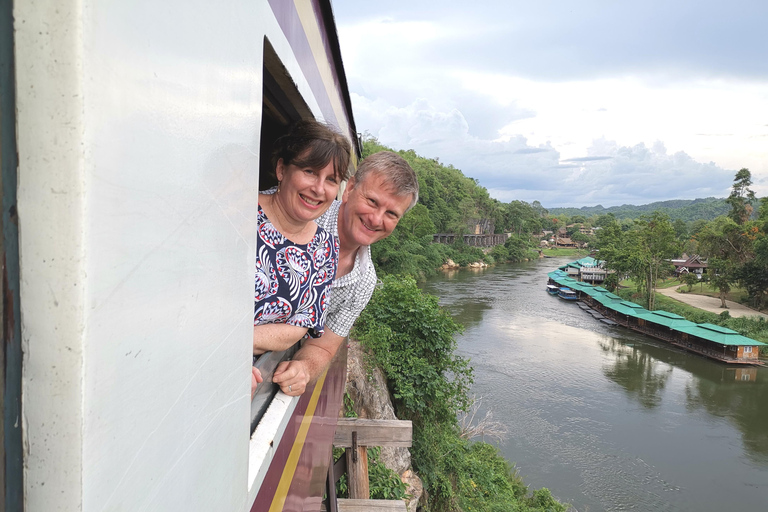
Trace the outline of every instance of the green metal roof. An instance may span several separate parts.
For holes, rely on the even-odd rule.
[[[548,274],[550,278],[559,284],[586,293],[605,306],[625,315],[644,319],[650,322],[666,326],[675,331],[682,332],[723,345],[734,346],[765,346],[766,344],[741,335],[731,329],[708,323],[696,324],[687,320],[682,316],[661,310],[649,311],[637,304],[627,301],[603,288],[579,282],[571,277],[566,277],[563,270],[570,266],[594,266],[598,263],[594,258],[586,257],[564,266]]]
[[[604,293],[597,291],[595,287],[591,286],[587,286],[583,287],[582,291],[593,298],[602,295],[604,295]]]
[[[683,316],[661,310],[657,310],[652,312],[656,315],[658,315],[668,319],[685,320]]]
[[[676,326],[671,329],[682,332],[707,340],[723,345],[734,346],[764,346],[766,344],[738,334],[736,331],[712,324],[705,323],[691,326]]]
[[[644,315],[641,317],[646,321],[665,326],[670,328],[677,327],[686,327],[695,326],[695,323],[687,320],[682,316],[671,313],[665,311],[657,310]]]
[[[616,301],[612,299],[608,298],[603,294],[604,295],[594,296],[593,299],[605,306],[607,306],[612,303],[616,303]]]
[[[648,312],[647,310],[636,304],[628,301],[624,301],[620,302],[613,302],[605,304],[607,307],[625,315],[635,317],[641,316],[643,314]]]
[[[589,267],[593,267],[597,266],[597,260],[591,257],[587,256],[576,261],[575,263],[579,264],[580,266]]]

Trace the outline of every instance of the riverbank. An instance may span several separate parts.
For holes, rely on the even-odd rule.
[[[681,351],[634,331],[607,326],[571,304],[546,294],[542,286],[554,262],[546,259],[519,264],[498,265],[481,272],[457,272],[449,277],[441,275],[428,279],[423,289],[440,296],[440,302],[467,328],[458,336],[459,354],[469,358],[476,374],[471,393],[484,397],[482,413],[492,409],[494,418],[513,433],[498,445],[529,486],[547,488],[580,511],[603,512],[614,510],[663,510],[669,512],[714,512],[728,509],[736,495],[741,506],[765,509],[768,443],[765,437],[765,412],[762,407],[768,384],[768,368],[734,368]]]
[[[746,317],[753,317],[762,318],[768,321],[768,314],[765,314],[733,301],[726,300],[727,309],[721,308],[721,301],[719,298],[693,293],[682,293],[678,290],[686,285],[669,288],[656,288],[655,291],[660,294],[702,310],[718,314],[727,311],[731,317],[737,318]]]

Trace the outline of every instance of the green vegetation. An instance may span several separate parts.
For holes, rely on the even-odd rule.
[[[520,201],[502,203],[490,197],[486,189],[451,165],[441,164],[438,160],[421,157],[413,151],[399,151],[400,155],[407,160],[417,175],[420,188],[420,202],[404,216],[391,236],[372,246],[372,257],[378,269],[389,274],[412,275],[421,278],[432,274],[449,259],[461,266],[480,261],[491,264],[537,257],[536,242],[531,236],[541,231],[543,223],[551,223],[546,217],[546,210],[537,202],[530,204]],[[474,233],[478,229],[484,233],[513,233],[504,245],[495,247],[488,254],[479,248],[465,245],[462,236],[457,236],[457,242],[451,245],[433,244],[433,234],[448,233],[459,235]],[[382,145],[374,138],[367,138],[364,142],[364,156],[391,148]]]
[[[675,200],[656,202],[641,206],[631,205],[625,205],[605,208],[601,206],[576,208],[549,208],[550,215],[572,217],[580,214],[585,218],[601,216],[611,214],[616,220],[627,219],[635,219],[641,216],[656,212],[664,213],[673,220],[680,220],[684,222],[691,222],[701,219],[707,221],[728,213],[730,208],[725,199],[711,197],[702,199],[688,200]]]
[[[645,288],[643,303],[653,310],[655,297],[651,290],[657,280],[670,274],[673,269],[665,260],[680,256],[684,251],[690,254],[698,254],[708,262],[708,268],[705,277],[719,292],[723,307],[731,289],[739,287],[746,291],[748,305],[759,310],[767,305],[768,295],[768,197],[757,200],[750,189],[751,177],[748,169],[741,169],[736,175],[731,193],[726,201],[732,210],[707,222],[699,220],[689,229],[659,212],[622,224],[613,216],[601,218],[601,226],[594,244],[601,259],[605,261],[608,267],[617,271],[620,275],[632,277],[637,284]],[[692,278],[687,283],[690,291],[696,283]],[[755,204],[759,205],[758,216],[754,210]]]
[[[768,286],[768,200],[762,199],[759,216],[753,219],[755,201],[748,169],[740,170],[728,200],[708,199],[659,203],[642,207],[545,210],[537,200],[531,204],[520,201],[502,203],[490,197],[486,189],[454,167],[418,155],[411,151],[400,151],[419,177],[420,203],[404,216],[391,236],[372,247],[373,260],[383,281],[357,323],[354,333],[372,355],[370,363],[380,366],[387,377],[397,417],[414,421],[413,466],[424,481],[427,499],[425,511],[457,511],[464,510],[565,511],[567,506],[557,502],[545,488],[531,493],[495,446],[468,439],[458,423],[457,414],[468,408],[472,371],[468,360],[455,355],[455,335],[461,328],[438,306],[437,299],[420,292],[414,280],[433,273],[449,259],[463,266],[479,260],[490,264],[538,257],[542,236],[569,238],[579,247],[541,250],[547,256],[580,256],[593,249],[615,271],[604,285],[616,288],[620,276],[631,276],[641,300],[651,309],[658,307],[677,313],[697,323],[708,322],[726,326],[757,340],[768,341],[768,322],[739,319],[703,312],[653,293],[655,285],[674,271],[668,260],[686,251],[709,257],[714,274],[712,282],[723,295],[736,285],[747,291],[751,304],[764,305]],[[465,245],[460,235],[453,245],[434,244],[432,235],[439,233],[463,234],[476,232],[509,234],[505,243],[487,251]],[[378,465],[378,453],[368,453],[371,466],[371,486],[379,496],[400,496],[405,492],[391,472]],[[370,138],[364,141],[364,155],[388,149]]]
[[[428,498],[425,511],[543,511],[563,512],[568,507],[557,502],[545,488],[531,493],[495,446],[486,443],[472,441],[463,436],[457,417],[459,411],[466,411],[469,405],[468,390],[473,381],[473,371],[467,360],[455,354],[456,342],[454,337],[461,329],[446,311],[439,307],[436,297],[421,293],[412,277],[383,276],[383,285],[376,290],[371,301],[357,322],[353,334],[371,354],[371,363],[380,366],[387,377],[397,417],[413,421],[413,436],[412,459],[414,468],[424,482]]]
[[[676,240],[673,226],[668,217],[662,213],[654,212],[651,216],[639,218],[633,230],[623,231],[616,221],[605,225],[598,233],[598,242],[600,259],[605,261],[607,266],[621,274],[629,276],[633,279],[637,287],[642,293],[643,301],[651,311],[655,309],[655,288],[658,280],[670,274],[673,269],[668,260],[678,255],[682,245]]]
[[[581,249],[573,248],[546,248],[542,250],[544,256],[561,257],[572,257],[578,259],[583,257],[587,255],[587,251]]]
[[[370,499],[400,500],[410,497],[406,492],[407,486],[402,480],[396,472],[390,469],[380,460],[381,454],[381,447],[367,448]],[[347,475],[344,473],[336,484],[336,493],[339,498],[349,498],[349,489]],[[334,448],[334,462],[345,456],[345,452],[343,448]]]

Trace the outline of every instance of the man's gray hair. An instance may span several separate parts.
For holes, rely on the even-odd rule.
[[[398,154],[391,151],[381,151],[365,158],[359,166],[354,176],[356,185],[365,181],[370,174],[376,174],[382,177],[387,185],[391,185],[394,190],[395,195],[400,196],[412,195],[412,200],[408,208],[409,211],[418,201],[419,187],[417,176],[409,164]]]

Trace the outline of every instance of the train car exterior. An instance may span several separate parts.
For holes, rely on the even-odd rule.
[[[295,399],[278,393],[252,436],[250,430],[250,380],[257,193],[270,179],[266,170],[271,143],[296,119],[313,117],[334,125],[359,148],[329,0],[227,0],[220,2],[121,0],[44,0],[6,3],[0,8],[2,66],[0,112],[2,122],[4,295],[3,468],[2,502],[6,511],[226,511],[318,509],[344,382],[345,363],[340,357],[312,390]]]

